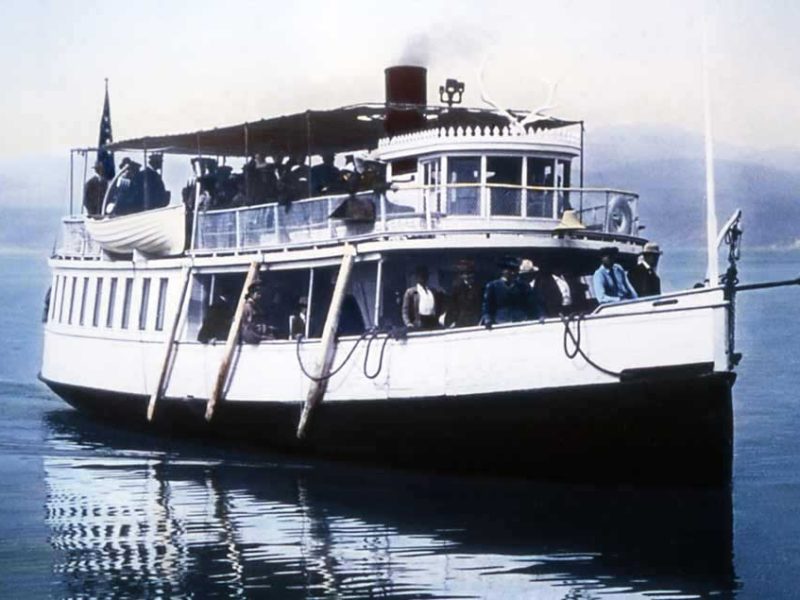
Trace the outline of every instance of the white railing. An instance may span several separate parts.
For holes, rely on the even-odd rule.
[[[80,258],[99,258],[101,254],[101,248],[89,234],[86,229],[84,223],[84,218],[79,216],[70,216],[62,219],[62,225],[60,234],[56,248],[56,255],[61,256]]]
[[[529,186],[486,184],[447,184],[449,185],[404,187],[381,194],[366,192],[358,194],[359,200],[372,200],[375,208],[375,223],[353,222],[329,217],[349,197],[345,195],[330,196],[297,201],[286,207],[274,203],[250,207],[201,211],[196,215],[195,232],[191,249],[197,253],[220,252],[238,252],[323,242],[331,242],[373,235],[438,231],[450,231],[552,229],[565,210],[572,209],[589,232],[638,236],[638,195],[623,191],[591,188],[552,188]],[[100,248],[85,229],[83,217],[65,217],[62,222],[62,231],[56,254],[61,257],[96,258],[101,256]]]
[[[258,248],[340,240],[372,234],[463,229],[475,230],[524,229],[543,219],[552,221],[560,218],[565,210],[572,209],[589,231],[622,235],[638,235],[637,195],[627,192],[605,189],[551,188],[531,186],[483,184],[450,184],[439,186],[405,187],[389,191],[384,195],[367,192],[358,194],[359,199],[373,201],[375,208],[375,223],[353,223],[329,217],[348,196],[342,195],[317,198],[293,202],[288,208],[274,204],[232,209],[211,210],[198,213],[195,240],[192,249],[199,252],[216,251],[242,251]]]

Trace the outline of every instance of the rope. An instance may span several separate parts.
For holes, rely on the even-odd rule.
[[[602,373],[614,377],[619,378],[621,373],[609,370],[599,365],[591,359],[581,348],[581,324],[584,316],[580,314],[576,316],[572,315],[566,317],[562,315],[561,319],[564,325],[563,348],[565,355],[571,360],[579,355],[591,366]],[[574,320],[576,323],[576,331],[574,334],[570,327],[570,323]],[[568,339],[572,341],[574,349],[570,350],[568,346]]]
[[[298,363],[303,374],[311,380],[317,382],[326,381],[341,371],[350,359],[361,342],[369,335],[373,333],[372,330],[367,330],[359,337],[342,362],[336,369],[331,370],[329,374],[321,377],[317,377],[309,373],[303,364],[300,352],[300,347],[304,336],[301,334],[297,336],[296,351],[296,355]]]
[[[368,361],[372,342],[380,335],[381,331],[375,331],[367,342],[364,359],[363,368],[363,372],[366,377],[371,380],[376,379],[382,370],[385,350],[389,340],[393,338],[392,332],[386,332],[384,340],[380,351],[377,369],[372,374],[368,373]]]
[[[393,328],[388,331],[384,331],[374,328],[366,331],[358,338],[342,362],[337,368],[332,370],[328,375],[321,377],[317,377],[309,373],[303,364],[300,352],[300,348],[304,335],[297,335],[296,354],[298,364],[303,374],[311,380],[317,382],[326,381],[341,371],[354,354],[356,349],[363,340],[368,338],[363,365],[363,373],[365,377],[371,380],[376,379],[382,371],[384,359],[385,351],[389,341],[393,339],[398,340],[405,339],[407,332],[405,328]],[[375,371],[371,373],[368,371],[368,367],[371,344],[384,333],[385,335],[381,348],[377,367]]]

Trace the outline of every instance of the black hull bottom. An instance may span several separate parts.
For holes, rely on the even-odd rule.
[[[288,452],[432,470],[522,475],[533,478],[595,482],[603,481],[672,484],[724,485],[731,479],[733,427],[731,389],[735,376],[730,373],[688,373],[611,384],[452,398],[338,402],[321,403],[302,443],[295,436],[302,403],[221,402],[211,423],[204,421],[205,400],[163,399],[158,403],[153,424],[145,420],[147,397],[72,386],[44,380],[53,391],[75,407],[106,420],[163,433],[212,436]]]

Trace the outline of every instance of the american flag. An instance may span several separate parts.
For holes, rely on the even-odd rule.
[[[112,179],[115,174],[115,170],[113,152],[106,151],[105,146],[113,141],[108,90],[108,81],[106,78],[105,97],[103,111],[100,124],[98,146],[97,160],[103,163],[104,169],[104,175],[106,179]]]

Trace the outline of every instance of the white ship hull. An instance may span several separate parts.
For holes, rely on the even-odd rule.
[[[600,308],[581,322],[581,349],[603,372],[579,356],[571,359],[564,352],[565,326],[560,320],[414,333],[405,340],[389,340],[379,375],[371,380],[364,373],[366,344],[362,344],[344,368],[330,380],[326,395],[304,441],[296,440],[296,425],[311,384],[298,365],[296,342],[284,340],[237,347],[224,398],[210,424],[202,417],[223,357],[224,345],[180,341],[152,424],[146,421],[147,403],[157,383],[164,354],[165,336],[162,332],[85,330],[50,322],[46,327],[42,379],[69,402],[103,416],[146,427],[212,433],[283,449],[425,467],[519,473],[531,476],[683,479],[705,482],[723,482],[730,471],[732,440],[731,386],[735,377],[727,371],[725,348],[727,306],[721,289],[706,289]],[[306,368],[312,368],[319,356],[319,341],[303,342],[299,354]],[[367,372],[378,369],[382,336],[371,345]],[[338,365],[358,338],[340,339],[334,363]],[[167,301],[168,313],[176,308],[177,297]]]

